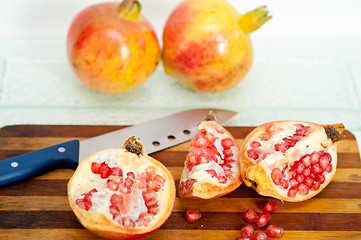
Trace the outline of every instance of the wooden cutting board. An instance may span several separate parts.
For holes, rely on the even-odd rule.
[[[359,152],[355,138],[350,132],[345,131],[345,138],[339,145],[337,172],[333,180],[322,192],[312,199],[299,203],[282,203],[277,199],[278,209],[272,216],[270,223],[284,227],[285,233],[282,239],[361,239],[361,164]],[[82,227],[68,205],[66,191],[66,185],[74,170],[68,169],[59,169],[23,182],[0,188],[0,239],[98,239]],[[177,197],[172,215],[160,229],[142,239],[165,239],[174,240],[178,239],[199,240],[234,239],[240,235],[240,229],[248,224],[241,215],[250,207],[259,212],[270,198],[260,196],[252,189],[243,184],[237,190],[221,198],[205,201],[197,201],[185,200]],[[19,126],[10,126],[0,129],[0,160],[6,159],[21,154],[46,147],[76,138],[80,140],[121,128],[123,126],[66,126],[23,125]],[[189,142],[150,155],[165,164],[171,171],[178,185],[183,164],[189,146]],[[227,127],[239,144],[253,128],[249,127]],[[199,221],[191,224],[185,220],[185,212],[190,209],[196,209],[201,211],[203,215]],[[260,229],[253,224],[256,230]]]

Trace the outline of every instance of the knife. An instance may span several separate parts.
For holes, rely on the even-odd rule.
[[[156,152],[192,139],[197,134],[197,125],[206,118],[210,110],[216,117],[218,122],[222,123],[235,115],[236,112],[220,109],[194,109],[180,112],[167,116],[140,124],[124,128],[107,133],[91,138],[80,141],[76,139],[35,151],[27,153],[4,160],[0,161],[0,187],[20,181],[40,174],[55,168],[76,168],[79,163],[88,156],[98,151],[111,148],[119,148],[123,144],[125,140],[132,136],[139,138],[146,147],[148,154]]]

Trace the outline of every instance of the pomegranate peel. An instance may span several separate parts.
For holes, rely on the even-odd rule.
[[[253,59],[252,44],[248,34],[256,30],[270,18],[264,7],[258,8],[243,15],[239,14],[233,6],[224,0],[186,0],[180,2],[168,18],[163,31],[163,53],[162,60],[165,72],[169,75],[177,79],[193,90],[205,92],[218,92],[227,90],[237,85],[246,75],[251,67]]]
[[[316,195],[324,189],[329,183],[336,172],[337,160],[337,143],[341,138],[341,134],[344,129],[343,124],[327,125],[322,125],[308,122],[294,121],[278,121],[264,124],[254,129],[245,139],[240,148],[241,167],[242,171],[241,176],[246,185],[253,188],[261,195],[273,197],[284,201],[297,202],[306,200]],[[253,148],[255,146],[254,141],[260,142],[260,146]]]
[[[117,149],[108,149],[95,153],[81,161],[79,165],[68,183],[68,198],[70,206],[79,221],[83,226],[96,235],[104,238],[113,239],[132,239],[144,236],[158,229],[168,218],[172,211],[175,200],[175,185],[173,177],[166,167],[158,161],[147,155],[145,147],[139,140],[133,137],[124,142],[123,148]],[[152,181],[154,184],[147,184]]]
[[[116,94],[128,91],[137,87],[146,82],[157,66],[161,57],[161,52],[156,34],[153,27],[149,21],[140,13],[141,9],[140,3],[136,0],[124,0],[120,3],[114,2],[107,2],[95,4],[84,9],[75,16],[68,31],[67,40],[67,54],[69,64],[76,76],[87,86],[96,91],[108,94]]]
[[[239,187],[242,183],[240,174],[237,143],[231,134],[217,122],[214,115],[210,113],[205,120],[198,125],[198,132],[195,137],[191,140],[191,144],[186,158],[179,185],[179,196],[183,198],[194,199],[213,199],[225,195]]]

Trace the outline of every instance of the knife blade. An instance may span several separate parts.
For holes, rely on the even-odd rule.
[[[222,123],[234,116],[237,112],[220,109],[194,109],[180,112],[140,124],[120,129],[91,138],[80,141],[76,139],[31,152],[0,161],[0,187],[27,179],[55,168],[76,168],[79,163],[88,156],[98,151],[111,148],[118,148],[122,146],[125,140],[132,136],[139,138],[146,148],[148,154],[156,152],[192,139],[195,135],[197,131],[197,125],[204,120],[210,110],[216,117],[218,122]]]

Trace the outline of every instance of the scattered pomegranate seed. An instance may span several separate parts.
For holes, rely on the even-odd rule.
[[[284,233],[284,229],[281,227],[273,225],[269,225],[266,231],[268,236],[271,237],[281,237],[283,234]]]
[[[250,224],[246,226],[241,229],[241,237],[247,238],[251,238],[252,237],[254,233],[254,229],[252,225],[250,225]]]
[[[192,223],[200,219],[202,215],[199,211],[195,210],[188,210],[186,213],[186,218],[188,222]]]
[[[277,203],[273,201],[268,201],[264,206],[263,211],[267,213],[271,213],[275,211],[277,208]]]
[[[256,233],[251,240],[267,240],[267,234],[264,232],[260,231]]]
[[[257,226],[260,227],[264,227],[271,219],[271,215],[269,213],[265,212],[261,212],[256,223]]]
[[[253,222],[257,222],[257,221],[259,217],[256,212],[252,209],[248,209],[243,215],[243,218],[249,222],[251,223]]]

